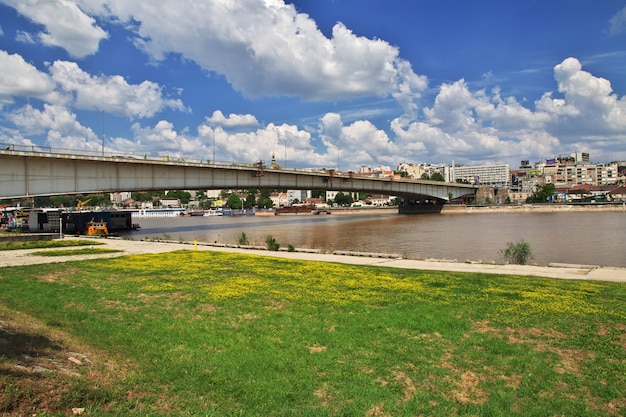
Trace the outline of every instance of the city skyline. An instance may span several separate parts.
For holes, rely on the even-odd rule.
[[[102,145],[110,152],[161,154],[228,161],[269,161],[274,153],[277,163],[294,167],[336,167],[347,170],[370,166],[425,162],[466,164],[505,163],[516,167],[521,160],[536,160],[578,152],[589,152],[596,163],[626,159],[626,1],[555,0],[550,2],[444,1],[436,3],[364,0],[284,1],[280,0],[127,2],[122,0],[45,2],[41,0],[0,0],[0,142],[99,151]]]

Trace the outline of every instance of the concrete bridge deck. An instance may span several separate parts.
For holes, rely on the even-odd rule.
[[[267,166],[263,163],[219,163],[206,160],[194,160],[161,156],[157,157],[116,154],[75,154],[36,150],[19,150],[11,148],[0,150],[0,198],[13,198],[70,194],[82,194],[124,191],[226,189],[313,189],[393,195],[416,200],[435,200],[444,201],[475,194],[477,187],[471,185],[387,177],[375,178],[359,175],[353,172],[345,173],[324,169],[298,169]]]

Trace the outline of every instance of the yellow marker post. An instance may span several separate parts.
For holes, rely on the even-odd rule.
[[[194,239],[194,250],[197,250],[197,239]]]

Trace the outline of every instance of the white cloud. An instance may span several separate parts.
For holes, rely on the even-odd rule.
[[[613,92],[610,82],[603,78],[594,76],[590,73],[582,70],[580,62],[574,58],[568,58],[554,68],[555,79],[558,83],[559,92],[564,93],[565,104],[577,110],[580,117],[576,118],[575,123],[579,133],[604,132],[624,132],[626,128],[626,95],[619,99]]]
[[[622,127],[624,101],[613,94],[608,82],[583,71],[577,60],[567,59],[555,67],[555,78],[562,98],[548,91],[536,103],[525,106],[513,97],[502,97],[500,89],[472,91],[464,80],[441,85],[432,107],[424,108],[422,120],[408,119],[406,114],[390,121],[390,135],[367,120],[357,120],[346,124],[338,113],[328,113],[319,118],[317,129],[306,131],[292,125],[270,125],[250,131],[229,132],[222,127],[250,127],[259,121],[252,115],[231,114],[227,116],[217,110],[197,128],[197,137],[178,133],[170,122],[160,122],[153,128],[135,128],[136,143],[172,154],[176,152],[195,158],[212,159],[214,136],[217,161],[268,162],[273,154],[279,163],[295,166],[339,167],[344,170],[356,169],[361,165],[394,165],[401,161],[476,163],[515,162],[520,159],[550,157],[577,149],[591,151],[589,143],[593,143],[593,158],[615,159],[619,155],[609,149],[625,148],[626,136]],[[588,129],[583,126],[591,122],[604,124],[603,134],[594,137],[588,132],[597,132],[598,128]],[[322,146],[313,146],[318,137]]]
[[[52,147],[70,149],[99,150],[101,143],[96,134],[89,128],[81,125],[77,120],[75,115],[62,106],[45,104],[43,110],[36,109],[29,104],[9,115],[12,122],[23,132],[28,135],[34,135],[47,134],[47,144]]]
[[[124,22],[134,22],[137,35],[135,43],[157,61],[162,60],[169,53],[179,53],[207,70],[223,74],[235,89],[249,96],[274,95],[298,96],[306,100],[343,100],[360,97],[381,96],[395,96],[409,112],[415,108],[412,102],[426,86],[426,78],[413,73],[410,63],[400,58],[398,48],[378,39],[369,39],[355,35],[340,22],[334,26],[331,38],[326,38],[309,16],[297,12],[294,6],[279,0],[271,1],[254,0],[198,2],[173,0],[143,1],[109,0],[106,9],[94,2],[80,1],[81,6],[87,11]]]
[[[26,32],[22,31],[16,31],[16,33],[15,40],[22,43],[29,44],[36,44],[37,42],[36,40],[31,33]]]
[[[393,164],[397,162],[396,158],[399,152],[396,146],[384,131],[379,129],[370,122],[362,120],[354,122],[345,126],[340,115],[335,113],[328,113],[320,119],[319,128],[319,135],[328,150],[327,154],[349,159],[351,164],[356,166],[367,165]]]
[[[227,117],[219,110],[215,110],[211,117],[207,117],[206,120],[210,125],[226,127],[232,127],[236,128],[243,127],[253,127],[258,126],[259,123],[255,116],[248,114],[243,115],[235,114],[231,114]]]
[[[269,162],[273,155],[282,166],[286,163],[289,167],[298,166],[327,166],[333,158],[329,158],[328,154],[321,154],[313,147],[311,133],[301,130],[296,126],[284,124],[278,125],[272,123],[254,131],[230,133],[218,127],[214,129],[210,124],[203,124],[198,127],[198,137],[204,145],[205,159],[212,159],[213,147],[213,140],[215,136],[215,159],[222,162],[243,161],[251,164],[260,161]]]
[[[75,62],[55,61],[50,67],[50,73],[62,92],[70,94],[74,99],[76,108],[90,110],[99,110],[132,118],[139,117],[149,117],[166,108],[170,108],[178,110],[185,110],[181,100],[163,98],[162,89],[157,83],[146,81],[139,84],[130,84],[122,77],[118,75],[112,76],[97,76],[91,75],[82,70]]]
[[[617,35],[626,32],[626,6],[619,11],[609,20],[608,25],[607,31],[609,35]]]
[[[47,32],[40,32],[36,36],[44,45],[62,47],[72,56],[81,58],[96,52],[102,39],[106,39],[108,35],[103,29],[98,26],[93,18],[87,15],[78,7],[76,3],[68,0],[57,0],[53,1],[43,0],[0,0],[0,2],[12,7],[22,15],[46,28]],[[36,37],[30,35],[31,39]]]
[[[199,138],[190,136],[176,131],[173,124],[166,120],[161,120],[156,123],[154,127],[142,127],[137,123],[133,124],[132,128],[136,143],[141,145],[140,149],[148,150],[150,152],[157,149],[159,154],[181,157],[192,157],[200,159],[202,155],[207,153],[206,145],[202,143]]]
[[[8,54],[7,52],[0,50],[0,105],[5,104],[12,103],[14,96],[43,98],[52,93],[55,85],[49,76],[40,72],[32,65],[26,62],[20,55],[14,54]]]

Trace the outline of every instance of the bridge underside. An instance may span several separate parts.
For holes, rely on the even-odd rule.
[[[249,189],[299,189],[330,190],[346,192],[359,192],[399,196],[412,201],[445,201],[475,194],[475,187],[467,185],[404,179],[361,177],[352,173],[338,174],[333,171],[272,169],[261,165],[224,165],[177,162],[165,160],[84,156],[12,151],[0,151],[0,198],[14,198],[71,194],[84,194],[110,192],[164,190]]]

